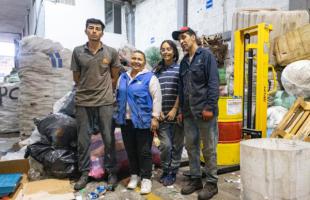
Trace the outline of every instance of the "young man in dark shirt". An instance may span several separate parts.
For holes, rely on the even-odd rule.
[[[104,165],[109,175],[108,180],[108,184],[114,188],[117,182],[116,171],[116,164],[115,143],[114,132],[111,131],[114,99],[113,96],[113,89],[116,85],[121,64],[116,50],[110,47],[105,45],[100,41],[105,27],[102,21],[97,19],[87,19],[85,32],[88,38],[88,42],[86,44],[76,47],[73,52],[71,66],[75,83],[77,88],[75,100],[76,106],[76,115],[78,130],[78,159],[79,171],[83,174],[73,188],[77,190],[84,188],[89,180],[88,176],[90,165],[90,139],[92,134],[100,132],[102,136],[105,147]]]
[[[180,64],[180,84],[179,88],[180,108],[178,119],[180,121],[184,120],[185,146],[188,152],[191,178],[189,184],[182,188],[181,194],[190,194],[197,190],[202,189],[199,193],[198,199],[211,199],[214,195],[218,193],[217,183],[218,179],[217,174],[217,166],[216,149],[218,138],[218,126],[217,122],[219,89],[219,78],[216,59],[210,51],[204,48],[198,47],[196,33],[188,27],[182,27],[181,29],[172,33],[173,39],[178,40],[183,48],[187,53],[182,60]],[[202,153],[204,157],[207,176],[206,185],[202,185],[200,165],[200,139],[203,143]]]

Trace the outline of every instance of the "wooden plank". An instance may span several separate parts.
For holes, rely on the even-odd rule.
[[[310,132],[309,128],[310,130],[310,115],[305,121],[303,125],[301,127],[297,132],[295,136],[294,135],[294,139],[298,139],[301,140],[305,137],[303,136],[306,135]]]
[[[302,100],[301,105],[303,109],[303,110],[310,111],[310,102],[303,101]]]
[[[281,130],[276,130],[272,133],[271,138],[284,138],[287,134],[285,131]]]
[[[292,118],[288,122],[287,126],[284,130],[289,133],[291,133],[293,129],[298,122],[301,118],[302,117],[304,112],[303,112],[299,107],[295,113],[294,113]]]
[[[289,134],[295,135],[299,129],[303,124],[308,117],[310,112],[310,111],[304,111],[302,115],[299,119],[296,120],[297,122],[294,126],[292,130],[288,132],[291,133]]]
[[[276,128],[276,130],[284,130],[287,124],[290,120],[292,116],[295,112],[298,107],[300,107],[300,103],[303,101],[302,98],[298,98],[295,102],[293,106],[290,109],[285,115],[282,120],[278,125]]]

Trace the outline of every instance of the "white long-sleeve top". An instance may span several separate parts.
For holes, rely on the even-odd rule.
[[[159,81],[155,75],[154,74],[151,78],[149,86],[149,91],[151,95],[153,101],[152,116],[158,118],[160,115],[162,108],[162,97],[160,85]],[[131,119],[131,111],[129,105],[127,101],[126,108],[126,119]],[[145,68],[143,70],[137,73],[135,77],[136,77],[142,74],[149,72],[149,70]],[[131,76],[131,70],[130,70],[126,72],[130,79],[129,84],[135,78]],[[119,83],[120,79],[118,79],[117,86],[118,89],[119,87]]]

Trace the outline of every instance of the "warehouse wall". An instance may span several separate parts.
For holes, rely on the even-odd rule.
[[[83,44],[87,41],[87,37],[84,32],[86,19],[91,18],[98,18],[105,22],[104,4],[104,0],[76,0],[76,6],[61,4],[56,4],[51,2],[45,1],[45,37],[60,42],[63,46],[67,48],[72,49],[76,46]],[[122,34],[105,33],[103,37],[103,42],[107,44],[116,48],[125,43],[126,43],[126,34],[124,30]]]
[[[42,36],[43,38],[45,31],[45,20],[44,5],[44,1],[40,0],[36,0],[34,4],[31,8],[29,13],[29,30],[28,34],[31,35],[35,35]],[[26,25],[27,26],[28,28],[28,25]]]
[[[258,0],[254,1],[244,0],[213,0],[213,4],[211,8],[206,9],[206,0],[188,0],[188,26],[189,26],[198,31],[198,34],[210,34],[219,33],[232,30],[232,15],[236,10],[244,8],[275,8],[285,10],[289,10],[289,0]],[[136,32],[135,36],[137,48],[144,50],[153,45],[158,46],[163,39],[171,38],[171,32],[177,28],[177,0],[171,0],[167,1],[163,0],[146,0],[136,6],[136,26],[135,24]],[[154,37],[155,42],[151,44],[151,38]]]
[[[135,46],[139,49],[144,50],[151,46],[159,46],[163,39],[171,39],[171,34],[177,27],[177,0],[146,0],[136,6],[135,15]]]

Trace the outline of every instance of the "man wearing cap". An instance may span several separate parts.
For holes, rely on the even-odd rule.
[[[187,150],[189,158],[190,174],[190,180],[188,184],[182,188],[181,193],[185,195],[193,193],[194,191],[202,189],[198,195],[198,199],[211,199],[214,195],[218,193],[217,183],[218,179],[217,174],[217,164],[216,149],[218,138],[218,126],[217,122],[219,89],[219,78],[217,66],[217,62],[213,54],[208,50],[197,46],[195,31],[188,27],[182,27],[181,29],[172,33],[172,37],[180,42],[182,49],[187,53],[182,60],[180,64],[180,111],[177,119],[184,122],[185,140],[185,146]],[[200,139],[203,144],[202,152],[204,157],[207,176],[205,185],[202,184],[200,164]]]
[[[113,96],[113,88],[115,88],[118,77],[121,64],[116,50],[103,44],[100,40],[103,35],[103,31],[105,26],[101,20],[91,18],[86,21],[86,27],[85,32],[88,38],[88,42],[86,44],[76,47],[73,52],[71,66],[73,73],[73,77],[77,88],[75,100],[76,106],[76,114],[78,137],[78,161],[79,171],[83,174],[73,188],[79,190],[85,187],[89,180],[88,176],[90,168],[90,141],[91,135],[100,132],[105,146],[104,164],[106,169],[109,174],[108,179],[108,185],[114,188],[117,182],[116,171],[116,165],[115,142],[114,132],[111,131],[114,99]]]

